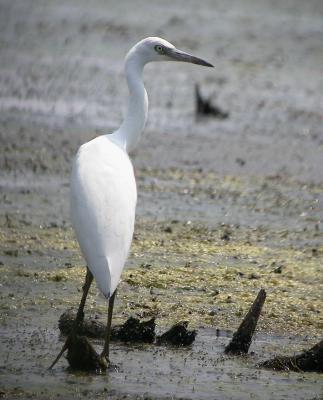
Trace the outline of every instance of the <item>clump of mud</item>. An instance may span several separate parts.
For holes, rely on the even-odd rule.
[[[59,322],[59,328],[62,334],[69,335],[64,346],[68,351],[66,358],[71,368],[76,370],[100,372],[106,370],[108,366],[107,362],[100,356],[97,353],[89,341],[86,336],[94,338],[101,338],[105,337],[106,327],[100,322],[94,319],[87,318],[78,327],[78,334],[73,331],[75,324],[75,314],[72,310],[68,310],[61,315]],[[155,340],[155,319],[153,318],[147,321],[142,321],[131,316],[123,325],[112,327],[111,340],[119,340],[126,343],[153,343]],[[52,365],[56,363],[60,356],[58,357]],[[83,336],[77,335],[81,333]]]
[[[81,325],[80,323],[78,334],[86,336],[92,338],[104,338],[106,329],[104,324],[96,319],[92,318],[86,318]],[[72,329],[76,315],[73,310],[69,309],[62,314],[59,319],[59,328],[60,332],[64,335],[69,335]]]
[[[141,321],[134,317],[129,317],[125,323],[121,325],[113,326],[111,330],[111,341],[121,341],[125,343],[152,343],[156,342],[157,345],[165,345],[169,344],[175,346],[190,346],[194,341],[197,333],[196,330],[187,330],[188,323],[187,321],[176,323],[171,328],[157,338],[155,333],[156,325],[155,318],[145,321]],[[106,326],[98,320],[93,318],[85,318],[83,322],[79,327],[78,334],[92,338],[103,339],[105,335]],[[60,332],[64,335],[68,335],[71,333],[75,317],[75,313],[71,309],[64,312],[59,319],[59,326]]]
[[[106,369],[107,365],[97,353],[94,348],[85,336],[74,335],[68,338],[67,344],[68,348],[67,357],[66,357],[71,368],[76,370],[89,371],[94,371],[99,372]]]
[[[156,344],[160,345],[163,344],[170,344],[176,346],[187,346],[191,345],[194,341],[197,333],[195,329],[190,331],[187,328],[188,324],[187,320],[183,322],[180,322],[172,326],[170,329],[160,336],[157,337]]]
[[[153,343],[155,339],[155,317],[147,321],[142,321],[142,322],[138,319],[133,317],[129,317],[125,323],[119,327],[114,327],[111,336],[114,340],[119,340],[127,343],[134,342],[149,343]]]
[[[127,343],[153,343],[155,339],[155,317],[147,321],[141,321],[138,319],[130,316],[124,324],[112,327],[111,332],[111,340],[118,340]],[[96,338],[101,339],[105,337],[106,328],[104,324],[96,319],[90,318],[85,318],[79,329],[79,334],[92,338]],[[59,320],[59,328],[62,334],[69,335],[73,326],[76,314],[71,310],[66,310],[61,316]]]
[[[301,353],[301,354],[288,357],[289,356],[279,356],[271,360],[267,360],[260,365],[266,368],[282,371],[311,372],[323,372],[323,340],[322,340],[310,349]]]

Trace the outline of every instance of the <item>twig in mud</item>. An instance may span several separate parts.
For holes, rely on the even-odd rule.
[[[254,302],[240,325],[238,329],[234,334],[232,339],[225,349],[225,353],[230,354],[247,354],[251,343],[253,334],[254,334],[259,317],[264,303],[266,298],[266,293],[264,289],[261,289],[258,294]]]

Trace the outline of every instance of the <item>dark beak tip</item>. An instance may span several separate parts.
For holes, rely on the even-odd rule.
[[[202,66],[213,68],[214,68],[216,67],[212,64],[203,60],[202,62],[196,63]]]
[[[193,63],[203,66],[207,67],[211,67],[214,68],[214,65],[202,59],[197,58],[191,62],[193,62]]]

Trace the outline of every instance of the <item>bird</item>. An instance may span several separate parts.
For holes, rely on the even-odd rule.
[[[72,225],[83,256],[87,265],[87,269],[83,293],[74,325],[74,334],[84,318],[84,307],[89,289],[94,278],[98,288],[108,302],[108,315],[104,347],[100,357],[102,363],[106,368],[110,364],[109,349],[112,315],[117,288],[131,245],[134,229],[137,194],[136,184],[133,166],[128,154],[136,148],[144,130],[148,113],[148,99],[143,80],[143,71],[146,64],[150,62],[171,61],[186,62],[208,67],[214,67],[209,62],[180,50],[164,39],[157,37],[147,37],[136,44],[130,49],[125,58],[124,70],[129,92],[127,109],[121,126],[112,133],[100,136],[80,146],[73,163],[70,182],[70,209]],[[67,347],[66,343],[50,368],[54,366]]]

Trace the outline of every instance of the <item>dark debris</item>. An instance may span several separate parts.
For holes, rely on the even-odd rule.
[[[111,339],[115,340],[119,340],[123,342],[130,343],[136,342],[137,343],[153,343],[155,339],[155,317],[147,321],[143,321],[141,322],[138,318],[130,317],[124,324],[119,327],[114,327],[113,331],[111,334]]]
[[[261,364],[261,366],[267,368],[275,370],[284,371],[309,372],[323,372],[323,340],[310,349],[298,355],[289,356],[279,356],[271,360],[267,360]]]
[[[185,321],[184,322],[180,322],[172,326],[170,329],[160,336],[157,337],[156,342],[157,345],[165,344],[169,344],[175,346],[187,346],[191,345],[194,341],[197,333],[196,330],[189,331],[187,328],[189,322]]]
[[[153,318],[150,320],[141,322],[138,318],[130,317],[123,325],[117,326],[113,326],[111,332],[111,340],[119,340],[124,342],[151,343],[155,341],[155,319]],[[105,336],[106,326],[101,322],[96,319],[90,318],[85,318],[79,330],[78,334],[92,338],[103,339]],[[70,333],[73,325],[76,314],[71,310],[66,310],[61,316],[59,320],[59,328],[62,334],[67,335]]]
[[[229,113],[222,110],[219,107],[212,103],[210,98],[203,98],[200,92],[200,90],[198,84],[196,84],[195,87],[195,93],[196,111],[196,115],[199,116],[211,116],[218,119],[226,119],[229,117]]]
[[[75,335],[68,339],[68,347],[67,360],[71,368],[78,370],[99,372],[106,369],[107,365],[101,358],[97,353],[92,345],[86,337],[82,336]]]
[[[155,330],[156,326],[155,317],[147,321],[141,321],[138,319],[130,316],[124,324],[112,327],[111,334],[111,341],[121,341],[125,343],[152,343],[156,342],[157,345],[164,344],[169,344],[175,346],[188,346],[194,342],[197,333],[196,330],[189,331],[187,328],[189,322],[180,322],[172,326],[170,329],[160,336],[156,337]],[[103,323],[94,318],[85,318],[79,329],[78,334],[91,338],[104,339],[106,327]],[[75,317],[76,314],[71,310],[66,310],[61,316],[59,320],[59,328],[62,334],[69,335],[73,326]]]

